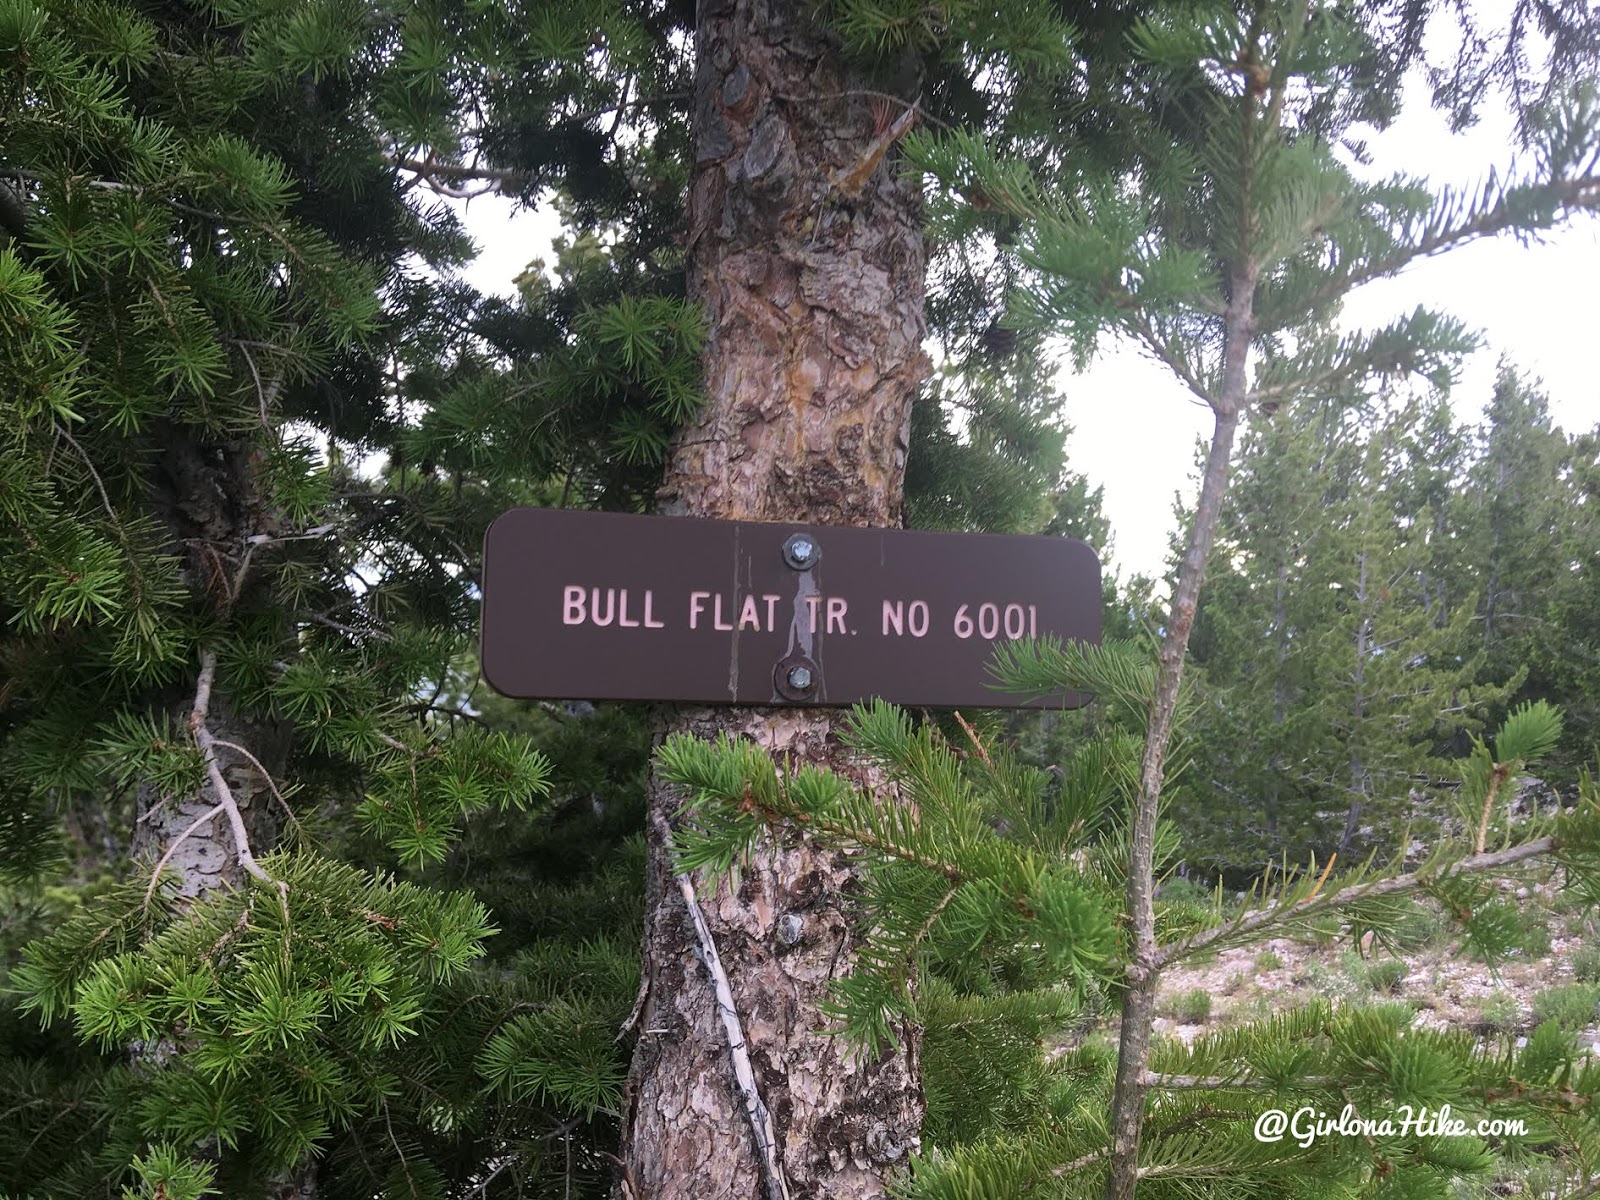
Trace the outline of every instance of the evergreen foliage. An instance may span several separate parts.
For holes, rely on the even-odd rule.
[[[660,751],[660,770],[686,790],[677,844],[683,869],[709,868],[707,887],[737,871],[739,858],[779,820],[798,820],[819,836],[861,855],[869,869],[859,918],[867,943],[856,974],[839,987],[839,1029],[869,1053],[898,1015],[914,1017],[926,1029],[931,1145],[895,1193],[907,1197],[1092,1196],[1104,1188],[1113,1057],[1103,1042],[1067,1034],[1064,1052],[1050,1048],[1065,1026],[1092,1015],[1098,996],[1115,995],[1127,966],[1126,939],[1104,920],[1119,902],[1127,855],[1123,827],[1141,745],[1119,730],[1083,747],[1054,790],[1050,776],[1019,764],[1002,746],[977,739],[961,749],[882,703],[854,709],[846,740],[883,771],[884,786],[867,789],[815,770],[786,777],[754,747],[674,738]],[[1332,1008],[1319,1002],[1198,1039],[1158,1042],[1150,1066],[1152,1090],[1140,1155],[1142,1189],[1175,1196],[1223,1184],[1237,1195],[1440,1195],[1490,1174],[1502,1157],[1548,1159],[1561,1178],[1588,1179],[1600,1153],[1600,1132],[1587,1105],[1600,1071],[1552,1021],[1520,1047],[1482,1042],[1469,1031],[1420,1031],[1408,1004]],[[1299,933],[1332,914],[1353,945],[1400,930],[1409,893],[1438,899],[1463,945],[1491,958],[1510,949],[1516,911],[1482,878],[1472,832],[1440,843],[1420,869],[1398,860],[1336,873],[1320,868],[1264,882],[1246,902],[1199,906],[1178,893],[1159,902],[1161,962]],[[1448,1105],[1461,1120],[1525,1120],[1525,1139],[1443,1138],[1403,1127],[1368,1137],[1257,1141],[1254,1121],[1267,1109],[1339,1113],[1347,1104],[1368,1118]],[[1600,796],[1589,786],[1575,812],[1507,834],[1505,870],[1548,852],[1568,871],[1569,886],[1592,888],[1600,878]],[[1462,767],[1467,780],[1525,770],[1555,744],[1560,718],[1550,709],[1527,708],[1509,717],[1488,749]],[[1078,650],[1083,671],[1063,666],[1048,686],[1084,690],[1128,652]],[[1160,861],[1180,852],[1169,828]]]
[[[1197,866],[1246,871],[1277,854],[1340,849],[1342,826],[1368,830],[1363,844],[1392,839],[1406,823],[1422,835],[1447,813],[1456,773],[1445,762],[1470,751],[1472,736],[1520,700],[1557,701],[1543,648],[1561,642],[1567,664],[1586,662],[1585,632],[1566,606],[1589,577],[1584,552],[1593,513],[1563,465],[1579,442],[1550,427],[1541,402],[1504,369],[1478,439],[1455,423],[1443,398],[1354,407],[1332,400],[1251,415],[1195,636],[1195,656],[1205,675],[1200,772],[1183,817]],[[1566,785],[1592,739],[1583,687],[1572,686],[1578,722],[1564,733],[1551,776]],[[1495,523],[1517,528],[1512,549]]]
[[[671,435],[696,409],[700,315],[683,300],[681,222],[689,169],[692,5],[604,0],[369,8],[322,3],[0,1],[0,712],[0,1191],[17,1196],[262,1196],[315,1172],[325,1196],[609,1196],[638,972],[646,713],[510,706],[466,676],[482,529],[511,503],[649,509]],[[922,77],[917,158],[949,190],[928,214],[940,376],[914,411],[906,510],[924,527],[1040,531],[1110,541],[1096,495],[1063,471],[1048,335],[1131,334],[1204,390],[1218,371],[1216,306],[1241,239],[1275,248],[1260,286],[1257,403],[1339,395],[1401,370],[1437,373],[1463,335],[1429,314],[1342,341],[1322,332],[1341,288],[1468,235],[1545,224],[1580,194],[1520,183],[1437,202],[1411,181],[1354,188],[1326,145],[1354,119],[1390,109],[1427,6],[1411,6],[1389,32],[1330,10],[1284,38],[1283,72],[1311,81],[1284,130],[1240,130],[1216,118],[1249,68],[1250,24],[1176,9],[838,2],[817,9],[904,104]],[[1057,728],[1053,771],[1029,766],[979,734],[958,745],[882,706],[856,714],[854,748],[898,783],[904,808],[815,771],[788,779],[747,748],[672,743],[662,765],[699,791],[689,863],[732,871],[763,817],[803,819],[868,857],[868,952],[837,998],[839,1019],[866,1047],[906,1015],[923,1024],[930,1152],[904,1185],[908,1195],[1075,1195],[1098,1186],[1115,1053],[1091,1036],[1050,1057],[1040,1044],[1070,1023],[1085,1028],[1123,989],[1127,931],[1118,916],[1153,668],[1136,642],[1018,648],[1001,670],[1012,687],[1093,690],[1098,705]],[[1542,1125],[1533,1153],[1594,1174],[1590,1119],[1556,1101],[1594,1082],[1553,1029],[1498,1057],[1446,1038],[1396,1052],[1397,1014],[1290,1014],[1235,1041],[1159,1051],[1155,1069],[1301,1095],[1358,1083],[1358,1063],[1407,1095],[1487,1105],[1513,1079]],[[1525,660],[1534,697],[1572,701],[1569,730],[1594,728],[1595,573],[1520,554],[1554,526],[1496,501],[1478,515],[1490,567],[1450,568],[1449,596],[1485,596],[1483,685]],[[1236,1102],[1174,1083],[1152,1106],[1150,1188],[1282,1194],[1301,1178],[1416,1190],[1482,1170],[1484,1158],[1405,1142],[1334,1162],[1246,1142]],[[194,888],[139,831],[181,796],[223,800],[213,770],[230,722],[281,742],[239,887]],[[480,297],[453,273],[472,251],[450,199],[484,188],[560,210],[569,232],[508,299]],[[1547,437],[1535,402],[1513,387],[1491,420],[1495,488],[1568,481],[1565,563],[1594,552],[1595,446]],[[1328,917],[1313,875],[1294,872],[1247,910],[1174,892],[1156,905],[1162,943],[1180,953]],[[1513,849],[1541,829],[1505,821],[1496,778],[1548,749],[1549,710],[1530,709],[1464,760],[1460,801]],[[1513,922],[1445,850],[1413,886],[1443,902],[1481,953],[1504,952]],[[1590,98],[1553,89],[1528,121],[1552,177],[1591,154]],[[1573,884],[1595,895],[1593,787],[1581,809],[1548,825]],[[1156,606],[1134,590],[1107,623],[1134,639]],[[1528,627],[1510,613],[1549,582],[1548,621]],[[1394,914],[1367,896],[1349,928],[1389,930]],[[1451,83],[1464,95],[1493,63],[1469,60]],[[1180,853],[1175,829],[1161,827],[1160,861]]]
[[[1522,676],[1488,682],[1472,596],[1448,587],[1449,524],[1410,491],[1429,469],[1450,467],[1415,456],[1428,450],[1424,432],[1445,407],[1439,402],[1423,408],[1408,405],[1363,422],[1342,417],[1329,407],[1276,412],[1245,433],[1234,496],[1219,536],[1218,562],[1196,640],[1209,691],[1205,775],[1266,797],[1265,818],[1239,829],[1240,804],[1212,787],[1197,788],[1193,803],[1217,814],[1201,853],[1205,861],[1240,869],[1287,849],[1348,852],[1364,828],[1391,839],[1415,813],[1410,791],[1421,781],[1449,774],[1434,758],[1513,694]]]
[[[906,961],[979,999],[997,985],[1037,990],[1039,974],[950,974],[946,936],[966,962],[986,963],[985,938],[1010,959],[1023,917],[1037,953],[1073,995],[1106,988],[1123,1002],[1118,1055],[1090,1042],[1057,1058],[1033,1122],[928,1151],[898,1185],[904,1196],[1159,1195],[1443,1195],[1491,1171],[1488,1144],[1401,1133],[1299,1146],[1254,1137],[1255,1115],[1304,1100],[1452,1104],[1464,1112],[1510,1099],[1537,1131],[1511,1155],[1546,1158],[1555,1177],[1587,1187],[1595,1160],[1593,1119],[1564,1086],[1593,1087],[1593,1064],[1552,1026],[1517,1051],[1413,1029],[1409,1008],[1294,1011],[1185,1048],[1148,1043],[1155,985],[1166,965],[1271,936],[1396,931],[1408,893],[1437,902],[1465,949],[1492,961],[1522,942],[1524,929],[1482,873],[1553,855],[1574,887],[1592,887],[1600,809],[1590,787],[1572,812],[1503,827],[1505,848],[1489,851],[1475,828],[1438,837],[1420,865],[1408,867],[1404,850],[1352,867],[1325,856],[1262,876],[1242,905],[1151,902],[1156,877],[1179,848],[1160,816],[1183,801],[1183,760],[1164,761],[1182,717],[1183,659],[1239,423],[1250,411],[1321,409],[1335,432],[1346,414],[1409,375],[1440,385],[1472,338],[1447,315],[1420,310],[1373,332],[1329,333],[1343,295],[1418,258],[1500,230],[1536,231],[1595,201],[1594,89],[1584,80],[1559,81],[1527,133],[1538,173],[1490,182],[1476,194],[1435,193],[1417,180],[1360,181],[1335,146],[1385,99],[1366,95],[1384,35],[1349,11],[1288,4],[1143,14],[1130,33],[1139,65],[1089,80],[1102,120],[1120,135],[1121,154],[1105,154],[1086,128],[1055,130],[1050,155],[1034,157],[966,130],[918,131],[910,155],[936,188],[932,229],[1003,228],[1019,281],[1009,325],[1063,335],[1081,362],[1109,335],[1133,342],[1162,363],[1218,417],[1199,504],[1155,664],[1126,655],[1039,645],[1002,651],[998,674],[1021,690],[1094,692],[1105,711],[1076,750],[1116,746],[1113,794],[1084,790],[1068,768],[1052,805],[1091,818],[1039,869],[1008,843],[1033,841],[1026,803],[1000,817],[1009,774],[997,749],[979,741],[965,765],[932,732],[877,706],[855,712],[849,739],[890,781],[872,790],[802,770],[788,778],[751,747],[670,742],[659,767],[688,791],[676,840],[684,867],[725,875],[773,820],[794,820],[860,855],[867,868],[861,969],[838,988],[840,1028],[869,1052],[898,1018],[921,1017]],[[1342,751],[1357,803],[1344,810],[1347,845],[1369,798],[1404,805],[1403,782],[1460,706],[1480,720],[1522,681],[1485,682],[1470,650],[1472,614],[1392,603],[1391,586],[1436,564],[1424,509],[1415,535],[1394,538],[1393,498],[1375,491],[1403,440],[1397,427],[1375,437],[1324,442],[1338,469],[1341,553],[1324,578],[1317,619],[1331,627],[1302,669],[1352,676],[1353,689],[1298,732],[1315,763],[1319,746]],[[1554,713],[1530,708],[1503,722],[1495,748],[1465,761],[1459,793],[1496,817],[1481,778],[1513,773],[1553,744]],[[1116,905],[1111,944],[1095,942],[1095,903]],[[1060,954],[1064,929],[1094,946],[1089,956]],[[1284,741],[1276,769],[1302,755],[1301,743]],[[1282,562],[1305,553],[1278,531]],[[1383,737],[1397,709],[1403,737]],[[1373,758],[1394,773],[1375,784]],[[1042,799],[1048,775],[1025,786]]]
[[[1061,787],[1045,818],[1047,774],[985,750],[979,760],[984,787],[970,782],[961,762],[931,726],[914,729],[905,714],[880,703],[856,710],[844,736],[848,746],[894,776],[901,802],[889,805],[828,772],[807,767],[785,777],[757,747],[725,741],[712,745],[683,735],[667,740],[658,755],[664,777],[692,789],[695,831],[679,843],[679,868],[725,878],[765,829],[760,820],[793,819],[815,832],[875,850],[882,864],[867,874],[860,904],[874,934],[836,999],[842,1027],[872,1051],[891,1039],[895,1018],[913,1015],[910,985],[927,941],[933,969],[979,989],[983,978],[1005,980],[1010,990],[1029,990],[1065,976],[1082,991],[1092,987],[1111,952],[1115,932],[1107,914],[1123,881],[1113,835],[1098,845],[1090,836],[1102,828],[1133,767],[1131,740],[1112,734],[1081,750],[1066,776],[1093,782],[1082,788]]]
[[[9,919],[0,944],[20,1008],[0,1009],[0,1107],[32,1116],[0,1133],[0,1189],[26,1195],[251,1193],[282,1184],[312,1158],[328,1195],[605,1192],[628,1046],[615,1040],[636,994],[644,728],[638,712],[530,723],[459,675],[475,614],[477,545],[488,519],[513,502],[650,508],[668,439],[698,406],[699,314],[683,301],[681,215],[688,174],[689,9],[655,4],[415,6],[370,13],[322,4],[45,5],[0,6],[0,302],[5,409],[0,457],[0,615],[12,633],[0,650],[0,837]],[[912,513],[942,527],[1040,528],[1049,514],[1038,495],[1060,483],[1060,442],[1038,358],[973,350],[919,409],[914,441],[939,468],[913,485]],[[159,844],[128,860],[144,815],[178,795],[214,795],[210,756],[195,729],[197,668],[215,687],[211,736],[266,758],[271,816],[248,816],[258,880],[198,897],[179,871],[151,882]],[[529,264],[513,300],[480,297],[452,273],[472,251],[448,198],[487,188],[559,208],[569,226],[551,261]],[[1050,44],[1053,22],[1016,21],[1007,35],[975,25],[971,44],[991,59],[1016,40]],[[995,297],[993,288],[946,305],[950,331]],[[293,743],[281,764],[233,725]],[[959,396],[974,421],[955,434],[943,395]],[[1004,100],[962,85],[967,114]]]
[[[1337,146],[1383,100],[1369,70],[1387,51],[1377,27],[1326,9],[1283,4],[1201,20],[1170,10],[1141,17],[1131,35],[1140,62],[1094,96],[1123,153],[1108,157],[1102,141],[1059,129],[1051,144],[1075,169],[1064,173],[966,131],[918,131],[911,155],[938,186],[933,222],[1008,224],[1019,286],[1007,323],[1028,333],[1058,332],[1081,363],[1108,337],[1136,346],[1164,365],[1199,400],[1262,432],[1246,447],[1246,490],[1211,567],[1224,578],[1201,617],[1196,651],[1219,660],[1202,772],[1210,778],[1183,815],[1216,827],[1195,847],[1205,865],[1248,872],[1283,848],[1350,851],[1366,832],[1393,834],[1412,808],[1407,785],[1428,781],[1431,756],[1465,751],[1465,737],[1505,711],[1532,656],[1492,655],[1480,638],[1493,569],[1465,562],[1494,541],[1466,527],[1447,482],[1454,435],[1437,404],[1384,419],[1376,411],[1409,378],[1442,386],[1473,337],[1451,317],[1422,308],[1374,331],[1334,332],[1341,297],[1421,256],[1501,231],[1543,229],[1594,200],[1594,86],[1581,76],[1555,82],[1523,130],[1534,171],[1489,177],[1478,191],[1435,193],[1416,178],[1360,179]]]
[[[494,930],[484,907],[466,894],[399,881],[383,867],[441,860],[475,812],[528,805],[551,790],[549,764],[523,737],[435,720],[433,706],[473,620],[473,541],[499,502],[478,481],[548,479],[508,458],[452,457],[431,433],[442,423],[464,438],[513,383],[484,369],[475,299],[433,273],[462,262],[469,248],[451,211],[410,199],[371,122],[396,131],[456,102],[437,87],[439,25],[424,13],[374,25],[327,6],[45,7],[14,3],[0,12],[5,80],[0,96],[5,415],[0,471],[0,613],[8,623],[0,749],[8,900],[37,915],[6,930],[6,965],[21,1008],[5,1012],[4,1108],[41,1116],[6,1126],[0,1189],[35,1196],[259,1194],[325,1152],[329,1188],[370,1195],[403,1179],[406,1194],[442,1194],[445,1166],[473,1179],[510,1135],[530,1144],[573,1114],[587,1120],[610,1093],[553,1070],[531,1101],[523,1062],[507,1077],[486,1052],[530,989],[471,969]],[[123,857],[135,819],[171,797],[210,791],[203,713],[214,681],[213,720],[294,732],[295,750],[269,786],[279,815],[252,833],[287,819],[302,848],[253,857],[259,881],[197,895]],[[698,332],[688,309],[664,302],[585,306],[591,388],[641,388],[666,430],[681,415]],[[527,967],[558,1035],[551,1062],[572,1061],[571,1031],[596,1019],[577,992],[632,995],[630,954],[596,940],[610,992],[593,981],[595,963],[561,964],[554,945]],[[75,851],[61,833],[81,818],[103,827],[111,882],[53,901],[44,889]],[[376,839],[360,866],[336,858],[340,809]],[[614,407],[593,427],[613,460]],[[389,458],[382,476],[356,466],[375,452]]]
[[[1489,671],[1508,676],[1525,667],[1527,675],[1518,698],[1562,703],[1568,719],[1559,753],[1565,775],[1592,761],[1600,739],[1583,672],[1595,660],[1593,623],[1583,619],[1583,592],[1592,587],[1600,540],[1592,489],[1586,485],[1586,457],[1592,461],[1593,430],[1584,436],[1568,436],[1551,424],[1545,397],[1536,385],[1503,362],[1484,419],[1473,438],[1475,452],[1461,500],[1460,522],[1473,555],[1466,565],[1479,597],[1479,624]]]

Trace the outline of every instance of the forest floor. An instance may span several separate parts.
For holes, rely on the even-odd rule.
[[[1420,929],[1409,947],[1397,955],[1369,944],[1364,954],[1351,948],[1347,937],[1318,945],[1279,938],[1247,948],[1223,950],[1208,960],[1173,968],[1164,977],[1158,1004],[1157,1036],[1177,1036],[1188,1042],[1211,1031],[1323,997],[1338,1003],[1394,1001],[1409,1002],[1417,1009],[1417,1023],[1436,1027],[1471,1028],[1485,1036],[1527,1033],[1543,1020],[1553,1018],[1579,1035],[1579,1046],[1600,1053],[1600,915],[1584,913],[1555,878],[1535,882],[1524,879],[1499,883],[1523,915],[1525,944],[1494,969],[1461,952],[1444,923],[1419,904]]]

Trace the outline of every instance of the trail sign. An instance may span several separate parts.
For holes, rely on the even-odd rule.
[[[988,667],[997,643],[1028,637],[1100,640],[1101,568],[1092,548],[1073,539],[724,521],[524,508],[508,511],[491,524],[485,544],[481,657],[484,676],[497,691],[514,697],[607,700],[664,700],[707,703],[845,705],[875,697],[913,706],[1038,707],[1082,702],[1070,695],[1028,700],[994,689]]]

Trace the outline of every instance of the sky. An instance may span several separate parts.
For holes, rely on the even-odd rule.
[[[1574,433],[1600,425],[1600,218],[1586,215],[1553,232],[1540,244],[1519,244],[1514,238],[1483,240],[1414,264],[1396,277],[1370,284],[1352,294],[1343,310],[1347,328],[1373,328],[1424,305],[1458,317],[1481,335],[1482,347],[1464,361],[1449,398],[1459,421],[1480,422],[1502,355],[1525,376],[1542,379],[1555,423]],[[1196,492],[1195,440],[1210,437],[1211,416],[1163,367],[1131,348],[1109,347],[1081,377],[1064,371],[1065,416],[1074,431],[1068,442],[1068,466],[1104,488],[1104,506],[1113,526],[1113,558],[1121,573],[1160,574],[1175,526],[1174,503],[1178,493],[1191,503]],[[1467,134],[1451,136],[1445,118],[1420,99],[1406,106],[1399,121],[1369,142],[1374,175],[1405,173],[1424,176],[1437,185],[1469,186],[1481,180],[1491,164],[1503,169],[1511,160],[1511,116],[1504,112],[1485,114]]]
[[[1450,398],[1458,419],[1476,425],[1491,392],[1498,362],[1503,355],[1524,375],[1542,380],[1555,422],[1574,433],[1600,425],[1600,217],[1585,215],[1530,245],[1508,238],[1481,241],[1413,265],[1399,276],[1360,288],[1345,304],[1345,323],[1350,329],[1379,326],[1423,304],[1457,317],[1481,334],[1482,347],[1464,361]],[[1068,467],[1104,489],[1104,507],[1113,528],[1113,548],[1101,557],[1121,575],[1161,573],[1175,524],[1175,497],[1195,495],[1195,441],[1210,434],[1210,416],[1164,368],[1130,347],[1109,344],[1081,376],[1063,366],[1064,418],[1074,431],[1068,442]],[[1373,177],[1405,172],[1439,185],[1472,187],[1494,166],[1504,172],[1513,159],[1510,113],[1485,111],[1471,131],[1451,136],[1443,115],[1431,108],[1419,84],[1394,125],[1368,140]],[[483,251],[464,273],[480,289],[501,294],[514,294],[513,278],[533,259],[547,256],[557,225],[550,210],[517,210],[501,196],[484,196],[468,202],[466,224]]]

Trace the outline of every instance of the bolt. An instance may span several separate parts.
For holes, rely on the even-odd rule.
[[[785,544],[783,550],[785,561],[795,570],[806,570],[813,566],[820,557],[820,550],[813,538],[802,533],[791,536]]]
[[[795,914],[789,913],[780,918],[777,928],[778,937],[785,945],[794,945],[802,938],[804,924],[802,918]]]
[[[797,665],[790,668],[787,675],[788,684],[797,691],[803,692],[809,690],[813,683],[813,677],[811,669],[803,665]]]

